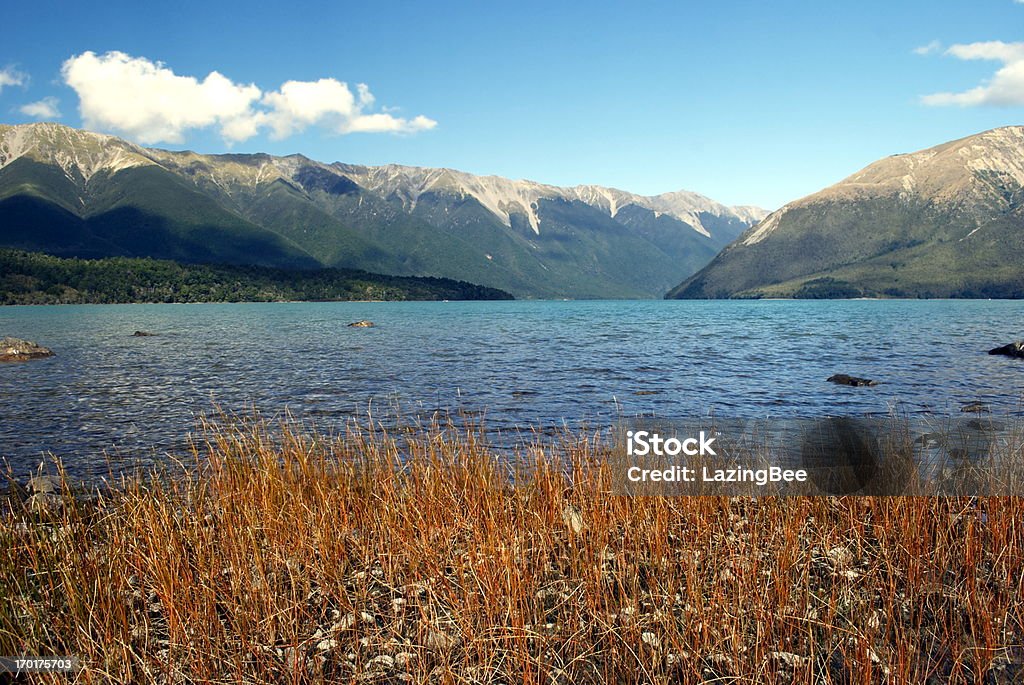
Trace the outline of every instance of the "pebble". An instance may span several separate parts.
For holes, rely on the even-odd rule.
[[[652,632],[643,632],[641,635],[641,641],[648,646],[656,650],[660,650],[662,645],[660,637]]]
[[[368,662],[368,666],[371,668],[380,668],[384,670],[392,670],[395,666],[395,659],[388,655],[381,655],[376,657],[375,657]]]
[[[422,644],[427,648],[433,650],[444,651],[455,647],[458,643],[458,639],[434,628],[428,628]]]
[[[331,651],[337,648],[339,644],[338,640],[332,639],[323,639],[317,643],[316,650],[322,652]]]

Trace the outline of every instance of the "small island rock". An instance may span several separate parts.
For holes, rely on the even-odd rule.
[[[852,376],[845,374],[835,374],[827,379],[828,382],[855,387],[863,387],[874,386],[878,384],[878,382],[874,380]]]
[[[19,339],[11,337],[5,337],[0,342],[0,362],[22,361],[50,357],[55,354],[49,349],[41,346],[34,342]]]
[[[374,327],[376,325],[372,321],[366,320],[361,320],[348,324],[349,327],[353,327],[364,328]]]
[[[999,355],[1008,356],[1014,358],[1024,358],[1024,341],[1016,341],[1005,345],[989,350],[988,354],[993,355]]]

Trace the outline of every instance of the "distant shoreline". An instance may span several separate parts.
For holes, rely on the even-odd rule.
[[[119,257],[96,259],[65,258],[39,253],[0,249],[0,304],[9,305],[248,302],[459,300],[507,300],[515,298],[506,291],[448,278],[375,274],[361,270],[328,268],[312,270],[221,264],[185,264],[167,260]]]
[[[0,302],[0,309],[22,307],[46,307],[108,305],[189,305],[238,304],[318,304],[341,303],[364,304],[413,302],[514,302],[527,303],[533,302],[564,303],[635,302],[639,303],[658,302],[715,302],[724,303],[789,302],[799,303],[820,302],[1021,302],[1023,298],[898,298],[881,297],[877,298],[706,298],[678,299],[646,298],[595,298],[591,299],[575,298],[571,299],[559,298],[469,299],[446,298],[442,299],[310,299],[250,300],[136,301],[104,302],[56,302],[18,303]]]

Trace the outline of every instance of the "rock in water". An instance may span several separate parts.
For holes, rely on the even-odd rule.
[[[137,330],[132,334],[132,337],[151,337],[155,335],[155,334],[147,331]]]
[[[852,376],[845,374],[835,374],[827,379],[828,382],[855,387],[860,387],[873,386],[877,385],[877,381],[870,379],[863,378]]]
[[[0,362],[22,361],[50,357],[55,354],[49,349],[41,346],[34,342],[19,339],[11,337],[5,337],[0,342]]]
[[[372,321],[366,320],[361,320],[348,324],[349,327],[353,327],[366,328],[373,327],[376,325]]]
[[[1006,345],[989,350],[988,355],[999,355],[1008,356],[1014,358],[1024,358],[1024,341],[1016,341]]]

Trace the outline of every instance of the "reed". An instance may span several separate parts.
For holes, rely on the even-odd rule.
[[[293,423],[253,421],[207,423],[187,465],[129,478],[87,500],[65,485],[59,501],[33,512],[11,497],[0,521],[0,654],[76,655],[82,665],[76,683],[274,683],[365,682],[449,683],[704,682],[767,683],[1009,683],[1024,680],[1024,507],[1020,498],[856,497],[613,497],[606,449],[594,435],[565,436],[510,455],[489,448],[480,431],[440,425],[396,433],[353,426],[339,436],[326,436]],[[36,675],[37,682],[65,682],[68,676]]]

